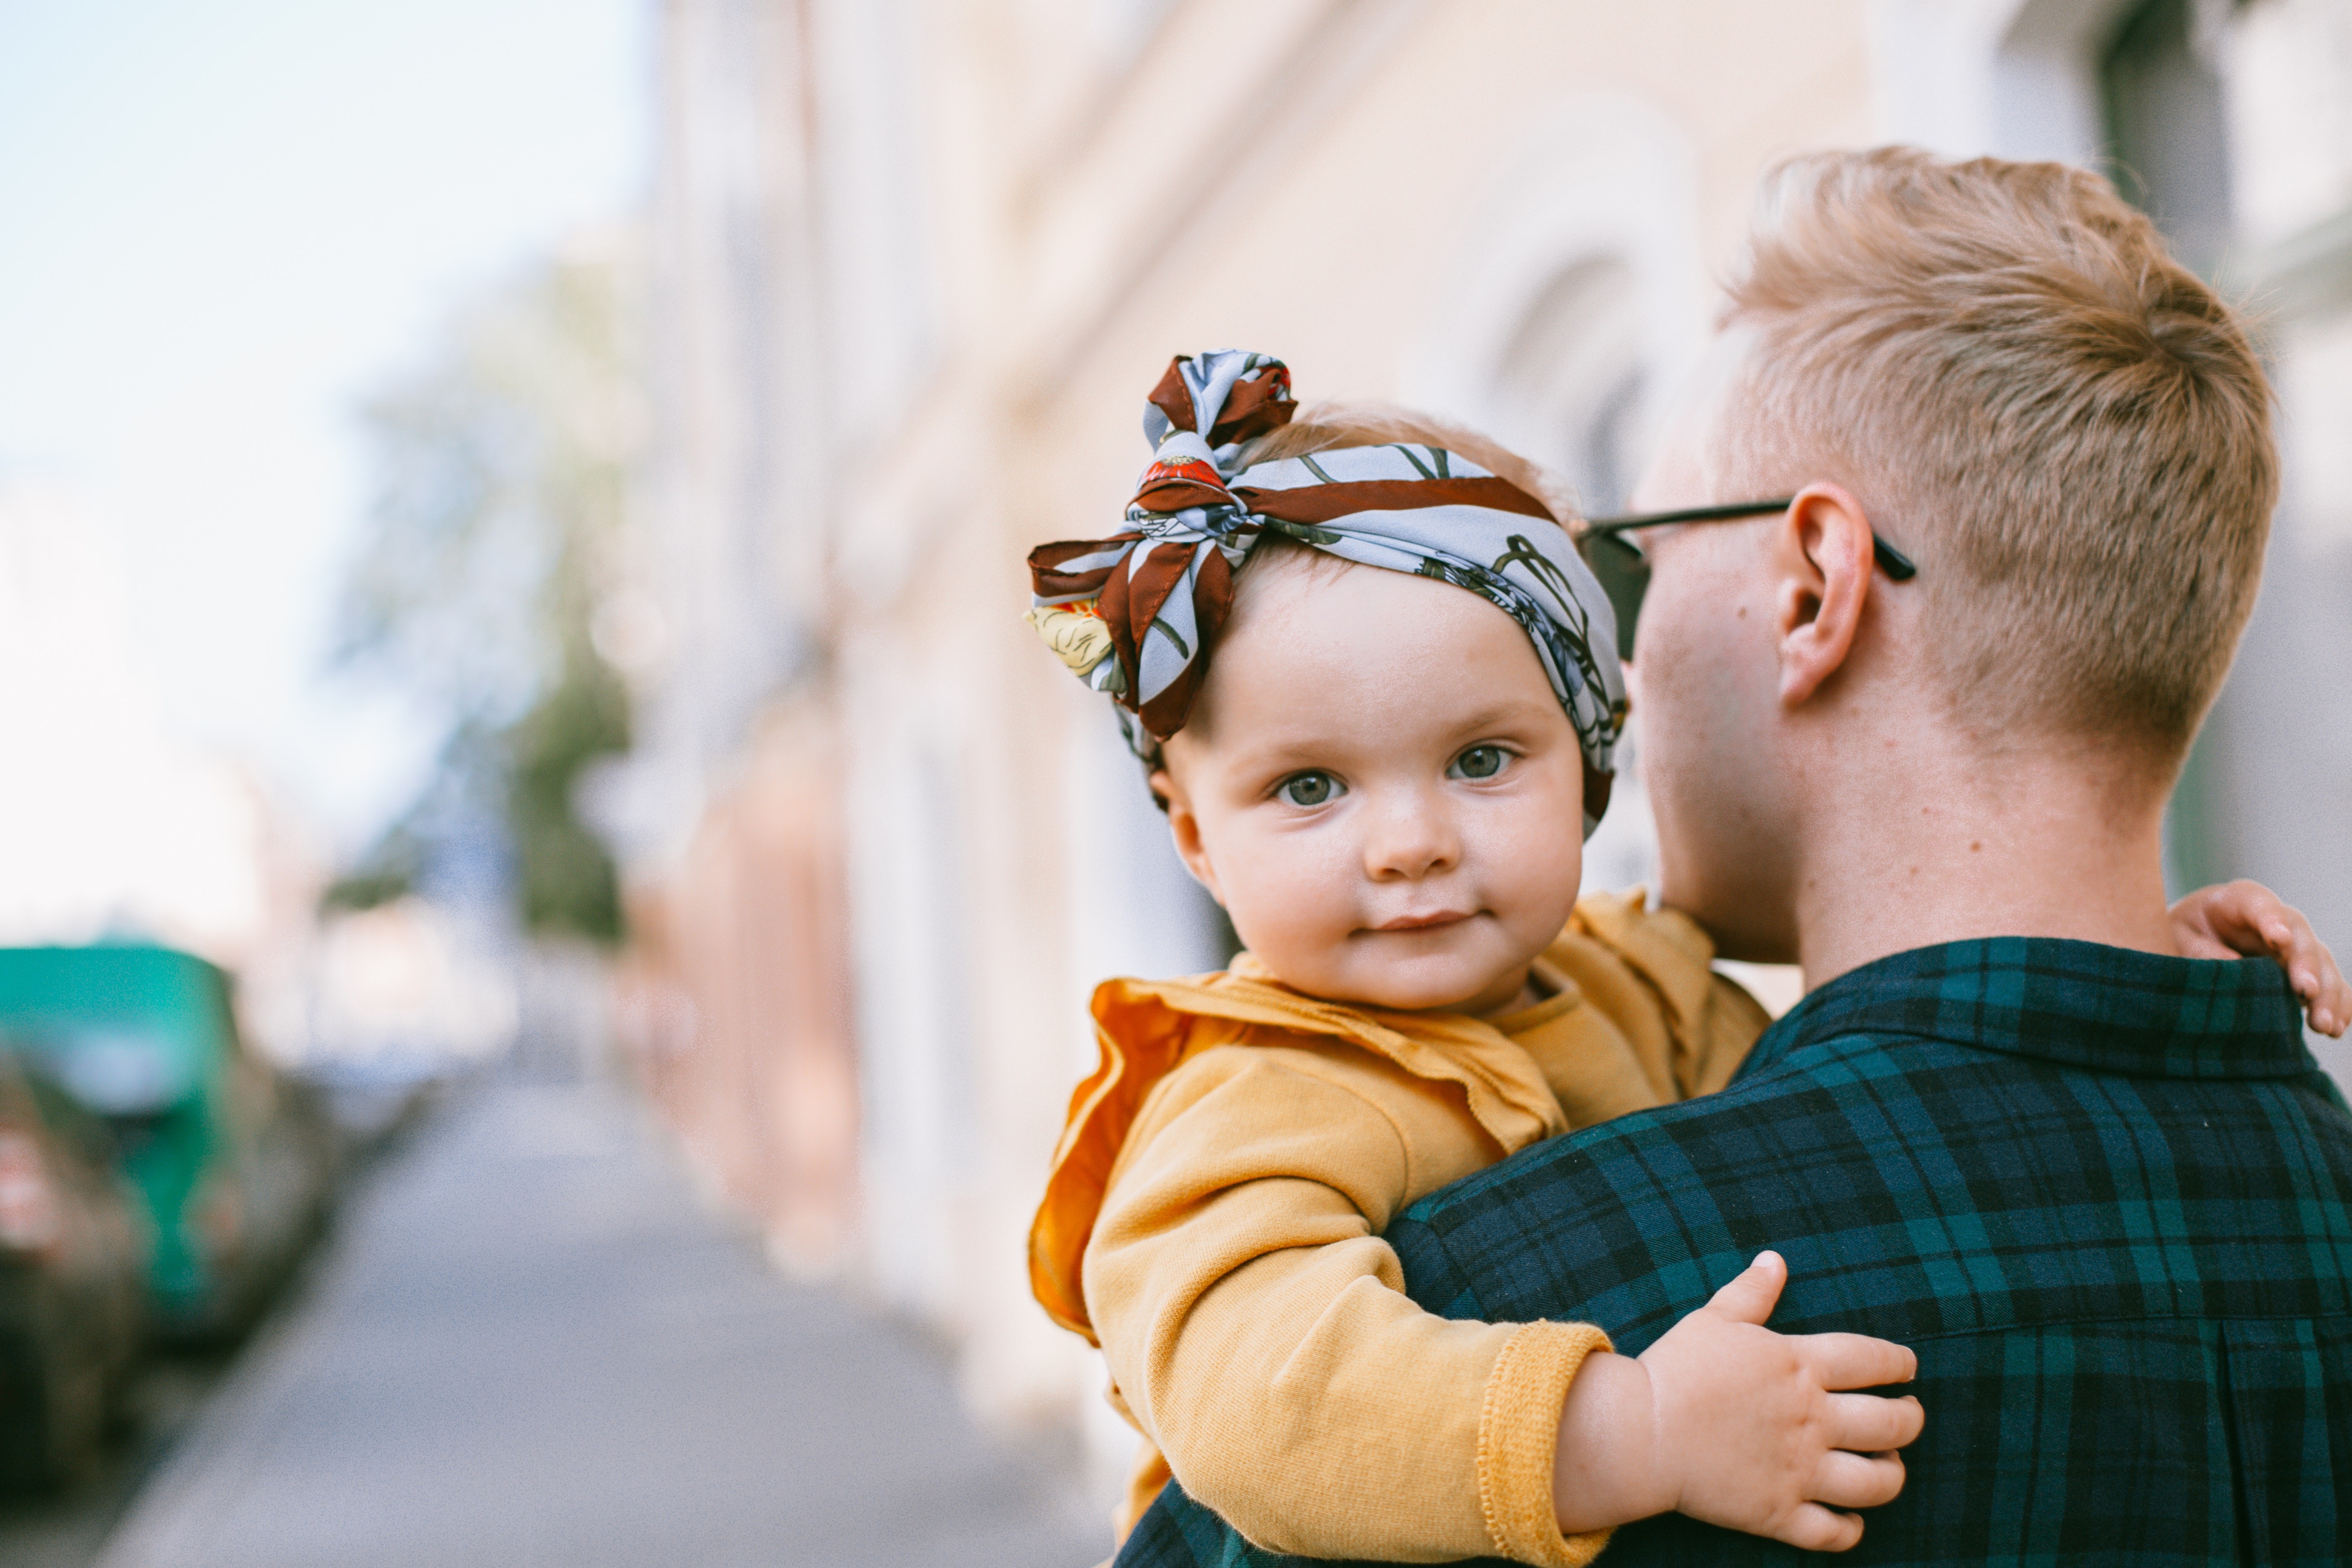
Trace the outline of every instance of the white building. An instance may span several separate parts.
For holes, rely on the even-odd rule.
[[[1083,999],[1103,974],[1205,968],[1222,951],[1215,912],[1181,874],[1103,704],[1069,679],[1019,622],[1030,545],[1111,528],[1144,457],[1138,410],[1171,353],[1235,344],[1286,357],[1301,395],[1383,397],[1450,412],[1565,468],[1597,511],[1622,500],[1667,387],[1698,352],[1757,171],[1782,153],[1902,138],[1948,151],[2094,160],[2120,142],[2187,254],[2270,300],[2294,473],[2257,623],[2179,814],[2183,865],[2266,879],[2352,945],[2352,466],[2340,436],[2352,386],[2352,13],[2338,0],[1701,0],[1664,7],[1548,0],[667,0],[657,234],[660,385],[644,561],[668,630],[638,777],[657,828],[635,863],[637,1052],[717,1181],[765,1215],[788,1264],[843,1268],[960,1337],[976,1403],[1005,1418],[1094,1409],[1099,1373],[1027,1300],[1022,1241],[1070,1087],[1093,1061]],[[1637,880],[1650,854],[1635,795],[1589,857],[1596,882]]]

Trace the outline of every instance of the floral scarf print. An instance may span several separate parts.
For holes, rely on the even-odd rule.
[[[1148,401],[1144,430],[1156,450],[1126,511],[1126,530],[1103,540],[1046,543],[1029,555],[1034,596],[1028,618],[1069,668],[1118,704],[1131,743],[1147,761],[1184,722],[1233,601],[1234,576],[1260,539],[1273,533],[1359,563],[1440,579],[1480,595],[1510,616],[1528,636],[1553,690],[1574,726],[1584,759],[1584,826],[1588,837],[1605,811],[1626,705],[1611,603],[1548,508],[1515,485],[1442,448],[1406,443],[1330,449],[1237,469],[1238,452],[1252,438],[1287,423],[1297,408],[1284,363],[1254,352],[1219,351],[1175,359]]]

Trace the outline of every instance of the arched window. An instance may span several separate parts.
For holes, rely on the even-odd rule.
[[[1495,434],[1514,448],[1559,469],[1570,479],[1588,514],[1620,511],[1645,456],[1641,441],[1650,390],[1636,283],[1632,267],[1617,255],[1591,256],[1570,263],[1537,296],[1508,341],[1495,376]]]
[[[1700,353],[1706,337],[1706,287],[1696,233],[1696,176],[1687,139],[1676,123],[1646,100],[1619,92],[1589,92],[1556,100],[1499,162],[1465,224],[1407,368],[1403,393],[1408,403],[1458,418],[1569,474],[1590,510],[1620,504],[1644,458],[1660,394]]]

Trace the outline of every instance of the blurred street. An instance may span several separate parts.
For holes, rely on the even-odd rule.
[[[97,1560],[108,1568],[270,1568],[274,1565],[651,1564],[1087,1564],[1100,1556],[1097,1531],[1055,1477],[1068,1468],[1050,1443],[1027,1455],[979,1435],[959,1409],[943,1352],[837,1292],[791,1286],[701,1205],[638,1110],[608,1088],[493,1082],[447,1102],[354,1194],[307,1284],[246,1351],[194,1425],[139,1492]]]

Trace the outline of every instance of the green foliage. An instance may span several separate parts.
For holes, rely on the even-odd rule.
[[[611,855],[578,816],[573,800],[583,773],[630,744],[629,692],[589,635],[597,605],[616,587],[638,393],[632,363],[631,270],[617,253],[554,261],[486,296],[460,314],[425,367],[371,398],[362,412],[377,473],[368,540],[347,578],[339,625],[338,658],[393,682],[448,726],[439,770],[417,802],[330,891],[329,900],[357,908],[414,889],[437,851],[470,822],[496,821],[504,840],[516,914],[528,931],[617,942],[623,928]]]
[[[514,839],[520,911],[526,928],[535,931],[565,931],[612,943],[624,934],[614,869],[604,847],[576,817],[572,803],[578,779],[600,757],[626,750],[631,739],[627,689],[608,665],[584,645],[565,665],[564,677],[506,734],[508,823]]]
[[[360,865],[331,879],[320,900],[327,910],[365,910],[395,900],[414,891],[423,865],[418,847],[408,841],[394,842],[388,834]]]

